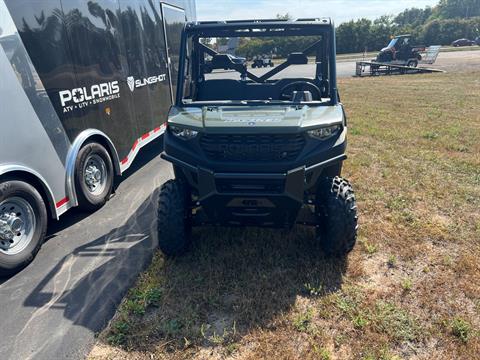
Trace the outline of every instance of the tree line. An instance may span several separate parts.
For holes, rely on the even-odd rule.
[[[337,28],[337,53],[361,52],[365,50],[378,50],[385,46],[390,36],[402,34],[411,34],[417,44],[432,45],[448,45],[456,39],[465,38],[474,39],[480,35],[480,0],[441,0],[435,7],[417,8],[407,9],[395,16],[386,15],[372,21],[368,19],[361,19],[340,24]]]
[[[343,23],[336,28],[337,46],[337,53],[353,53],[366,51],[376,51],[386,46],[392,35],[407,34],[413,35],[413,41],[418,44],[428,45],[448,45],[453,41],[459,38],[464,38],[474,39],[480,35],[480,0],[440,0],[435,7],[415,8],[407,9],[395,16],[391,15],[385,15],[373,20],[364,18]],[[305,48],[311,40],[299,38],[253,38],[246,41],[241,41],[237,51],[237,55],[249,57],[258,54],[272,54],[283,57],[294,51],[300,51],[305,41]],[[290,14],[276,15],[280,19],[290,19]]]

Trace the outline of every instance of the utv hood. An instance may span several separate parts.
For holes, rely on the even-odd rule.
[[[290,106],[281,105],[257,106],[235,106],[173,107],[170,112],[168,121],[169,125],[174,125],[181,126],[208,132],[224,131],[228,129],[244,130],[250,132],[276,132],[291,131],[294,129],[306,129],[342,123],[344,118],[342,105],[339,104],[334,106],[312,106],[302,105],[298,106],[294,105]]]

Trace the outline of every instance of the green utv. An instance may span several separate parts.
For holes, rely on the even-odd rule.
[[[318,240],[326,254],[341,256],[351,251],[355,244],[357,231],[357,211],[354,193],[349,182],[341,178],[342,163],[345,159],[347,124],[343,107],[339,100],[336,81],[335,44],[334,24],[328,19],[302,19],[297,21],[262,20],[190,23],[185,26],[180,46],[179,74],[176,86],[176,103],[171,109],[164,138],[164,151],[161,156],[173,164],[175,179],[166,182],[161,188],[159,196],[158,219],[159,247],[167,255],[180,255],[187,250],[191,242],[192,226],[212,225],[277,227],[290,228],[296,223],[314,226]],[[248,70],[245,62],[235,62],[232,55],[216,51],[216,44],[231,38],[240,38],[239,44],[264,42],[275,44],[276,55],[285,57],[284,61],[272,68]],[[257,55],[248,52],[249,57]]]

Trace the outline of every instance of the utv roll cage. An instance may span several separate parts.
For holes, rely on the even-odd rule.
[[[272,77],[291,65],[302,65],[308,63],[308,55],[315,55],[315,79],[308,79],[321,89],[322,94],[329,102],[318,102],[324,105],[336,105],[339,101],[336,80],[336,55],[334,23],[326,17],[320,19],[274,20],[242,20],[214,22],[209,21],[201,22],[187,23],[182,34],[179,58],[178,85],[176,95],[176,106],[185,106],[184,97],[185,88],[189,89],[190,94],[195,94],[197,85],[212,80],[205,80],[205,54],[211,55],[212,59],[208,65],[209,70],[216,69],[226,69],[238,71],[241,79],[244,83],[270,85],[276,81]],[[221,54],[208,46],[200,42],[201,38],[261,37],[271,37],[273,36],[321,36],[320,40],[315,41],[301,52],[290,53],[284,61],[263,75],[258,76],[249,71],[246,64],[233,61],[233,57],[227,54]],[[251,100],[247,105],[265,105],[269,101],[258,101],[258,104]],[[288,85],[294,85],[296,79],[282,79]],[[223,101],[213,101],[208,105],[224,105]],[[187,105],[196,106],[195,101]],[[278,100],[270,102],[278,105]],[[186,66],[190,68],[186,73]],[[298,82],[307,80],[302,78]]]

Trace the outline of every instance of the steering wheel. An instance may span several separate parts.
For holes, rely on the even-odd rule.
[[[281,89],[280,96],[280,100],[290,100],[294,91],[310,91],[313,100],[321,100],[321,93],[320,89],[316,85],[311,82],[307,81],[297,81],[289,84],[285,86]]]

